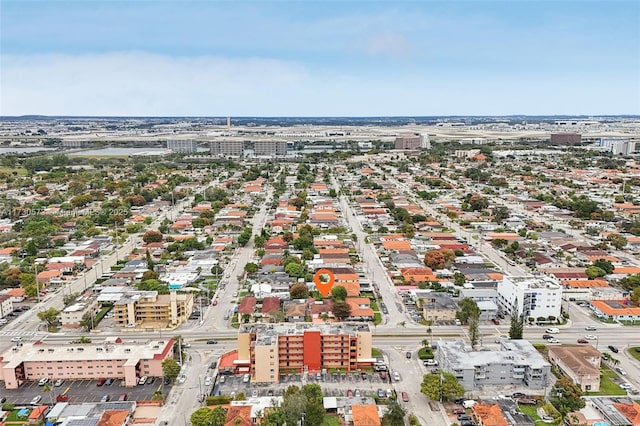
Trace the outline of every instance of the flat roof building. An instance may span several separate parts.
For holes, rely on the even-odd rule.
[[[363,364],[371,365],[372,334],[368,324],[353,323],[321,324],[299,323],[279,323],[277,324],[245,324],[241,326],[238,336],[238,371],[250,373],[254,382],[278,382],[280,375],[289,372],[319,372],[323,369],[338,368],[348,371],[356,370]]]
[[[41,341],[22,343],[7,350],[0,357],[0,380],[4,381],[6,389],[15,389],[28,380],[38,380],[46,377],[51,380],[62,379],[95,379],[107,377],[123,379],[126,386],[136,386],[139,378],[143,376],[162,377],[162,360],[173,356],[174,339],[151,340],[141,343],[124,343],[118,338],[112,338],[100,343],[78,344],[48,344]]]
[[[524,315],[525,319],[531,317],[536,318],[547,318],[551,316],[559,318],[561,313],[562,291],[562,287],[560,283],[553,278],[546,276],[535,277],[531,276],[519,277],[504,276],[502,280],[498,282],[497,292],[498,296],[497,302],[503,311],[515,316]]]
[[[172,291],[167,295],[159,295],[157,291],[134,291],[130,292],[122,293],[121,297],[116,301],[113,308],[115,325],[123,327],[132,324],[144,328],[163,328],[169,326],[175,326],[187,320],[193,311],[193,306],[194,296],[190,293],[179,293]]]
[[[500,351],[475,351],[462,340],[442,341],[438,343],[437,359],[442,369],[453,374],[468,392],[484,385],[513,385],[526,386],[533,389],[542,389],[550,382],[551,366],[533,346],[532,344],[525,340],[514,340],[502,339]]]
[[[197,144],[195,140],[191,139],[184,140],[167,140],[167,149],[171,150],[176,153],[193,153],[197,151]]]

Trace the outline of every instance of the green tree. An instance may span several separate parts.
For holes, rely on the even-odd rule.
[[[71,343],[76,344],[89,344],[93,341],[91,339],[86,336],[80,336],[80,337],[72,341]]]
[[[29,240],[25,246],[25,250],[28,256],[36,256],[38,253],[38,249],[37,245],[34,240]]]
[[[464,298],[458,303],[459,309],[455,316],[464,324],[467,324],[470,319],[478,320],[480,315],[480,310],[476,302],[469,298]]]
[[[457,273],[454,273],[454,284],[458,286],[462,286],[464,285],[466,281],[466,277],[465,274],[459,272],[455,272]]]
[[[554,391],[552,391],[550,400],[560,413],[564,416],[570,412],[578,411],[586,405],[585,401],[581,398],[582,394],[581,388],[577,385],[569,378],[563,375],[556,382]]]
[[[619,250],[623,249],[628,243],[628,242],[627,238],[622,235],[618,233],[612,233],[607,236],[606,241],[608,242],[614,247]]]
[[[90,331],[95,327],[96,323],[96,317],[95,312],[91,311],[89,311],[84,314],[83,315],[79,323],[80,326],[87,331]]]
[[[42,321],[46,323],[49,327],[54,325],[60,313],[60,311],[54,308],[50,308],[43,311],[41,311],[37,313],[37,317]]]
[[[601,268],[597,267],[598,266],[591,265],[585,269],[585,273],[589,279],[593,279],[605,276],[606,275],[606,271]]]
[[[511,322],[509,331],[509,335],[510,339],[516,340],[520,340],[523,338],[524,322],[524,315],[518,316],[511,316]]]
[[[190,418],[192,426],[214,426],[214,417],[213,410],[206,407],[203,407],[193,412]]]
[[[339,301],[343,301],[346,299],[347,295],[347,291],[345,287],[340,285],[336,285],[338,286],[333,286],[331,290],[331,295],[334,300]]]
[[[252,262],[249,262],[245,265],[244,270],[247,274],[252,275],[258,272],[259,268],[260,267],[256,264]]]
[[[443,371],[436,374],[428,374],[424,376],[421,386],[421,391],[424,395],[433,400],[438,400],[449,401],[463,396],[465,392],[464,388],[458,381],[453,374]]]
[[[226,414],[225,410],[221,407],[218,406],[212,410],[212,426],[223,426],[226,422]]]
[[[303,276],[307,274],[305,269],[301,264],[292,262],[288,264],[287,264],[285,268],[285,271],[289,276],[297,278],[303,277]]]
[[[172,358],[166,358],[162,363],[162,368],[164,377],[171,380],[175,380],[179,374],[181,369],[180,365]]]
[[[333,301],[332,311],[335,317],[342,321],[349,317],[351,314],[351,309],[350,305],[343,301]]]
[[[636,305],[639,305],[640,303],[640,287],[637,287],[631,292],[630,297],[630,301]]]
[[[145,232],[142,237],[143,241],[148,244],[150,243],[157,242],[162,242],[162,240],[163,236],[161,232],[153,230],[148,230],[150,231]]]
[[[611,274],[614,270],[615,268],[611,262],[611,261],[604,259],[596,259],[598,260],[594,261],[592,265],[601,269],[607,274]]]
[[[389,410],[385,414],[382,419],[382,426],[404,426],[405,423],[404,420],[406,413],[402,406],[396,402],[394,402],[389,406]]]
[[[290,288],[290,295],[291,299],[305,299],[309,297],[309,291],[305,283],[297,283],[293,284]]]

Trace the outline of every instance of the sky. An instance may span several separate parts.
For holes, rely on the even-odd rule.
[[[640,114],[640,1],[518,0],[380,1],[244,1],[136,0],[118,1],[0,0],[0,115],[165,116],[397,116],[466,115],[601,115]]]

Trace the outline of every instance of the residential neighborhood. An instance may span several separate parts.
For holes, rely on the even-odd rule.
[[[562,126],[549,119],[528,127],[532,139],[522,139],[520,125],[511,124],[503,137],[457,137],[434,122],[413,133],[402,126],[377,127],[341,126],[341,131],[317,125],[313,132],[288,123],[266,124],[267,134],[252,133],[253,126],[193,123],[195,131],[167,139],[155,134],[169,125],[149,120],[144,144],[131,136],[75,144],[49,121],[4,121],[0,129],[0,139],[8,149],[28,143],[43,149],[30,153],[7,153],[0,157],[1,214],[0,253],[0,386],[2,424],[16,424],[285,425],[561,425],[637,425],[640,413],[640,222],[640,165],[637,154],[614,154],[606,141],[611,130],[604,124],[596,137],[585,133],[579,145],[551,143]],[[107,128],[100,120],[83,122],[75,137]],[[206,134],[224,126],[226,133],[251,139],[251,145]],[[331,150],[304,153],[313,143],[336,142]],[[625,139],[633,145],[640,123],[621,121],[618,127],[634,126],[636,133]],[[127,130],[126,120],[111,125]]]

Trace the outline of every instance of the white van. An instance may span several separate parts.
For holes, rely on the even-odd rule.
[[[560,333],[560,332],[559,328],[551,327],[553,328],[548,328],[546,329],[546,333],[551,334],[556,334]]]
[[[476,401],[474,400],[464,400],[462,404],[462,406],[466,409],[472,408],[476,403]]]

